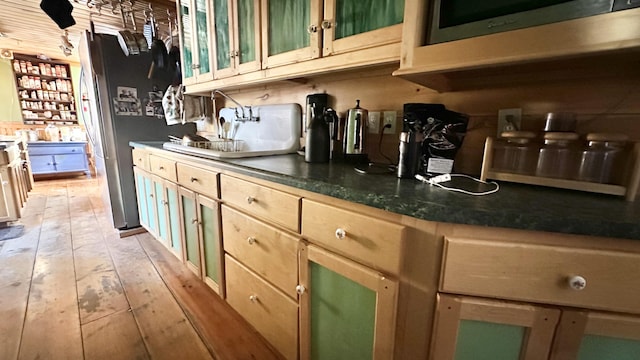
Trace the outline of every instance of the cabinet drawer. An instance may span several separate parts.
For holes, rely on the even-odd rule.
[[[179,184],[196,192],[217,199],[219,198],[218,189],[218,173],[213,171],[203,169],[187,165],[181,163],[177,163],[177,180]]]
[[[640,313],[640,278],[635,276],[640,262],[640,254],[527,244],[522,244],[462,239],[446,239],[441,286],[441,291],[448,292],[565,305],[624,312]],[[586,281],[586,287],[580,291],[571,288],[569,279],[581,275]]]
[[[226,254],[225,261],[227,292],[227,301],[235,309],[287,359],[297,359],[298,339],[298,307],[295,302],[279,292],[274,288],[231,257]]]
[[[228,253],[291,297],[297,300],[296,286],[298,285],[298,254],[299,240],[275,228],[253,219],[228,207],[223,204],[222,209],[224,249]]]
[[[148,171],[149,169],[149,155],[146,151],[139,149],[135,148],[133,149],[132,150],[132,156],[133,164],[138,167],[144,170]]]
[[[302,233],[303,237],[314,243],[374,268],[395,274],[399,273],[405,233],[405,226],[358,214],[338,208],[309,200],[303,198],[302,205]]]
[[[177,182],[176,166],[176,161],[160,157],[150,154],[149,157],[149,171],[170,181]]]
[[[223,201],[232,205],[248,213],[262,218],[283,226],[295,232],[299,232],[299,197],[266,187],[232,177],[220,175],[221,189],[221,197]]]
[[[28,151],[30,155],[45,155],[68,154],[84,154],[85,150],[85,145],[77,144],[79,145],[56,145],[54,146],[42,146],[32,145],[28,147]]]

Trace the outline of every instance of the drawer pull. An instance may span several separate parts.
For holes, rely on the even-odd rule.
[[[306,292],[306,288],[302,285],[298,285],[297,284],[296,289],[297,294],[302,295]]]
[[[257,303],[258,299],[257,295],[250,295],[249,298],[250,301],[255,303],[256,301]]]
[[[577,291],[583,290],[586,286],[586,280],[584,277],[580,276],[573,276],[569,278],[569,286],[573,289]]]
[[[252,204],[256,199],[254,197],[248,196],[247,199],[246,198],[248,204]]]
[[[346,231],[344,229],[340,228],[339,228],[335,230],[335,235],[337,239],[344,239],[346,235]]]
[[[253,237],[249,237],[248,236],[247,241],[249,245],[253,245],[256,241],[257,240]]]
[[[162,166],[160,166],[159,169],[160,171],[164,171],[165,168]]]
[[[197,178],[193,177],[191,177],[190,180],[190,182],[194,183],[192,182],[196,182],[199,180]]]

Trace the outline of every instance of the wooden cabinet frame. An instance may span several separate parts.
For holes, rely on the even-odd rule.
[[[528,328],[524,341],[520,360],[546,359],[549,353],[554,332],[560,314],[560,310],[530,305],[488,300],[477,298],[438,294],[437,310],[434,323],[434,337],[432,343],[430,359],[454,359],[456,350],[458,332],[461,320],[473,320],[486,322],[519,326]]]
[[[374,291],[377,296],[376,305],[373,359],[392,359],[394,353],[396,310],[398,287],[398,282],[388,278],[381,274],[349,260],[345,259],[313,245],[309,245],[306,249],[300,249],[300,282],[309,292],[313,292],[313,284],[310,284],[309,261],[314,262]],[[305,293],[300,296],[300,359],[305,360],[310,359],[311,349],[311,341],[310,296]]]

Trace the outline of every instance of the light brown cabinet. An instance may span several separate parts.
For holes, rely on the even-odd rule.
[[[631,275],[640,260],[640,253],[587,249],[576,247],[489,240],[446,238],[431,353],[431,359],[461,359],[484,358],[519,359],[596,359],[607,354],[608,358],[624,359],[629,358],[640,349],[639,321],[640,307],[637,300],[640,283]]]
[[[640,9],[633,9],[494,34],[429,45],[425,44],[430,9],[428,0],[408,0],[405,9],[405,24],[402,43],[401,67],[393,74],[441,92],[482,88],[518,83],[545,82],[575,78],[594,78],[600,76],[625,76],[619,69],[631,69],[635,56],[629,56],[630,51],[637,51],[640,46],[640,39],[635,31],[629,31],[635,27],[640,13]]]

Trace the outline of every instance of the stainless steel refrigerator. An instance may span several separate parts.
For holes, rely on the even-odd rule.
[[[94,150],[97,176],[101,185],[103,200],[112,214],[114,228],[125,230],[140,227],[136,197],[130,141],[167,141],[169,135],[181,137],[185,134],[193,134],[196,130],[195,124],[191,123],[168,126],[164,118],[157,113],[149,115],[147,105],[160,111],[161,107],[157,94],[164,94],[169,84],[171,76],[161,79],[150,80],[147,76],[152,60],[150,52],[127,56],[123,52],[115,35],[95,34],[85,31],[81,39],[79,50],[81,65],[80,93],[82,98],[79,107],[87,132],[88,138]]]

